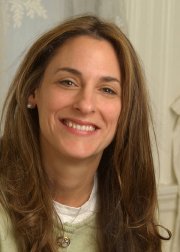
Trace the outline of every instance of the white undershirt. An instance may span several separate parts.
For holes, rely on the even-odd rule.
[[[66,223],[73,224],[78,223],[84,220],[91,215],[96,212],[97,200],[97,180],[96,176],[95,176],[93,188],[89,198],[87,202],[85,202],[81,207],[75,208],[77,207],[72,207],[65,205],[62,204],[56,201],[54,201],[54,206],[59,217],[60,217],[62,224]]]

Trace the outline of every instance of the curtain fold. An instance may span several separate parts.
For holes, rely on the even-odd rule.
[[[179,97],[175,99],[175,100],[171,106],[171,108],[175,117],[175,122],[173,134],[173,167],[179,190],[178,191],[177,209],[177,213],[176,220],[174,234],[173,236],[172,251],[178,251],[180,247],[180,94]]]

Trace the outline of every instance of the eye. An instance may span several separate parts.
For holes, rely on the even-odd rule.
[[[105,94],[114,95],[116,95],[116,92],[111,88],[107,87],[103,87],[102,90]]]
[[[69,87],[76,86],[76,85],[72,80],[67,79],[59,81],[60,84],[66,87]]]
[[[59,85],[63,88],[69,88],[73,89],[78,87],[78,83],[74,80],[68,79],[63,79],[61,80],[60,80],[56,83]]]

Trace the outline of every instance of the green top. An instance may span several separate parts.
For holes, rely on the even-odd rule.
[[[60,246],[58,250],[59,251],[66,252],[93,252],[97,251],[96,236],[96,234],[95,215],[92,215],[85,220],[79,223],[75,224],[70,224],[66,223],[63,225],[64,229],[64,236],[63,240],[57,233],[57,242]],[[13,234],[13,230],[11,221],[9,217],[6,213],[1,207],[0,210],[0,251],[3,252],[19,252],[16,241]]]
[[[15,239],[14,238],[12,225],[9,217],[2,208],[1,206],[0,208],[0,251],[3,252],[7,252],[9,251],[14,252],[18,252],[18,250]]]

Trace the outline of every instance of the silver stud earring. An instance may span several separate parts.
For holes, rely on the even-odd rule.
[[[30,103],[28,103],[27,106],[28,109],[33,109],[35,107]]]

